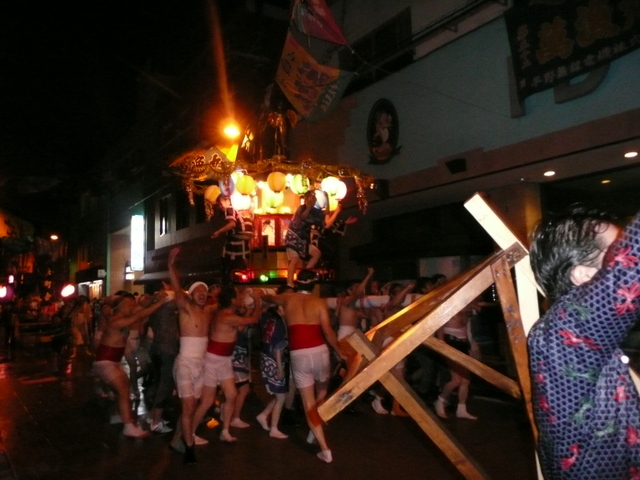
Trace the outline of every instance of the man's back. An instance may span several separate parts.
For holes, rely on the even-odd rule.
[[[297,293],[291,293],[283,294],[286,298],[283,305],[284,309],[284,316],[288,325],[299,324],[304,324],[317,325],[321,324],[323,312],[328,317],[326,302],[319,297],[309,294]]]

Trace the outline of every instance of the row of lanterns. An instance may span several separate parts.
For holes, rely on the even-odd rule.
[[[256,210],[258,206],[257,195],[257,189],[261,189],[262,197],[262,209],[276,209],[284,203],[284,192],[287,187],[296,195],[301,196],[309,190],[309,179],[302,174],[288,175],[277,171],[269,174],[266,182],[257,182],[249,175],[236,171],[218,185],[211,185],[204,192],[205,200],[215,204],[219,195],[223,193],[230,197],[233,208],[237,210]],[[329,207],[330,211],[335,209],[339,200],[343,199],[347,193],[346,183],[335,177],[330,176],[323,179],[320,186],[321,190],[316,190],[317,203],[316,207],[322,209]]]

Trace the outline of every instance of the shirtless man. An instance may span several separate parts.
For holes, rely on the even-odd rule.
[[[159,292],[155,297],[153,304],[143,309],[138,309],[135,298],[132,294],[123,295],[114,306],[113,313],[107,320],[97,349],[93,367],[94,374],[103,382],[114,390],[119,414],[124,424],[123,434],[132,437],[144,437],[149,434],[140,428],[133,422],[132,407],[129,395],[129,379],[121,363],[126,344],[130,326],[146,316],[150,315],[169,300],[165,292]]]
[[[198,424],[212,405],[215,399],[218,385],[220,385],[225,397],[221,415],[223,427],[220,438],[223,442],[234,442],[238,439],[230,435],[229,428],[237,393],[232,364],[232,355],[239,329],[258,322],[261,311],[261,289],[254,288],[251,295],[255,305],[252,316],[245,317],[237,315],[235,310],[240,305],[235,288],[231,285],[225,285],[218,295],[218,309],[215,313],[213,322],[210,329],[205,361],[205,371],[204,384],[201,401],[194,416],[194,424]]]
[[[207,344],[209,328],[214,307],[207,304],[208,286],[203,282],[195,282],[188,288],[188,294],[182,290],[175,264],[180,248],[175,248],[170,251],[168,262],[171,284],[175,292],[175,300],[178,308],[180,339],[180,349],[174,364],[174,377],[179,397],[181,401],[182,411],[171,446],[175,451],[180,451],[184,448],[184,464],[190,465],[197,463],[194,447],[197,440],[200,445],[208,442],[195,436],[195,430],[198,424],[195,420],[195,416],[202,391],[204,376],[204,360]]]
[[[285,320],[288,326],[291,366],[295,384],[300,394],[305,411],[306,419],[311,431],[307,441],[313,442],[314,436],[321,448],[317,458],[328,463],[332,462],[332,453],[327,444],[317,408],[326,396],[330,370],[330,357],[327,343],[333,348],[341,359],[346,360],[337,340],[336,334],[332,328],[325,300],[311,294],[317,280],[316,274],[312,270],[304,269],[299,272],[296,282],[296,292],[264,297],[272,302],[283,306]]]
[[[472,316],[473,310],[481,308],[480,304],[473,302],[454,316],[436,332],[436,337],[456,349],[475,358],[479,358],[479,346],[473,339],[470,332],[470,325],[469,321]],[[455,417],[474,420],[478,419],[467,411],[466,402],[468,397],[471,374],[465,367],[447,359],[446,362],[452,378],[444,386],[435,404],[436,413],[442,418],[446,418],[445,406],[448,402],[449,395],[457,389],[458,393],[458,403]]]
[[[374,272],[373,268],[369,267],[368,272],[364,279],[358,284],[353,285],[347,289],[346,294],[343,298],[338,299],[336,307],[336,313],[339,325],[337,335],[339,341],[346,338],[359,328],[362,316],[361,312],[357,307],[357,302],[365,291],[366,286]]]
[[[131,395],[135,400],[140,400],[140,395],[138,379],[144,375],[148,368],[148,358],[141,352],[141,332],[148,321],[148,316],[141,318],[130,326],[124,355],[129,367],[129,372]],[[153,298],[147,294],[143,294],[138,299],[138,308],[145,308],[150,305]]]

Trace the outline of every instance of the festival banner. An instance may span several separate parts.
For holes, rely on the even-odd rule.
[[[331,11],[324,0],[296,0],[292,12],[292,21],[300,31],[314,37],[334,43],[342,45],[347,44],[347,41],[332,15]]]
[[[327,115],[337,105],[352,77],[353,73],[345,71],[318,63],[289,33],[287,37],[276,75],[276,81],[287,98],[300,115],[310,121],[314,121]]]
[[[514,0],[514,6],[505,13],[505,18],[517,88],[520,99],[549,88],[606,64],[640,47],[640,0],[578,0],[544,3],[539,0]]]

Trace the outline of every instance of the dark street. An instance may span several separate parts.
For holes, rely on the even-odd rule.
[[[171,434],[157,435],[144,439],[132,439],[122,435],[122,425],[109,425],[110,402],[96,394],[96,382],[91,373],[91,356],[80,352],[61,374],[54,374],[49,347],[44,344],[0,352],[0,400],[2,407],[0,422],[0,479],[38,480],[45,479],[166,479],[200,477],[295,479],[307,477],[314,479],[382,479],[386,478],[456,480],[463,478],[411,419],[374,413],[366,398],[356,402],[354,412],[343,412],[329,422],[325,431],[335,459],[332,464],[323,464],[315,456],[318,447],[306,444],[307,429],[301,416],[297,424],[281,424],[281,429],[290,436],[284,440],[270,438],[254,419],[268,397],[254,371],[254,388],[245,405],[243,419],[252,425],[246,429],[231,428],[238,439],[237,444],[223,444],[218,438],[220,426],[211,430],[202,424],[197,432],[211,443],[197,448],[198,465],[184,467],[181,456],[168,448]],[[520,406],[486,386],[473,384],[470,407],[479,417],[478,422],[450,418],[444,424],[482,467],[492,480],[536,479],[531,435]],[[178,411],[174,408],[165,415],[174,427]],[[140,422],[145,411],[143,402],[137,407]]]

